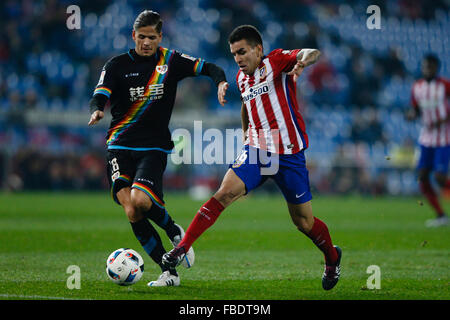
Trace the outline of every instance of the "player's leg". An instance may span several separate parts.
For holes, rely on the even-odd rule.
[[[327,265],[335,265],[338,259],[338,254],[335,247],[333,245],[327,225],[321,220],[313,216],[311,201],[307,201],[306,203],[301,203],[297,204],[287,203],[290,215],[293,222],[297,229],[309,237],[318,248],[323,252],[325,259]]]
[[[249,146],[245,146],[243,150],[234,163],[230,167],[226,173],[219,189],[210,199],[201,206],[188,228],[185,235],[179,245],[168,253],[163,256],[163,263],[169,265],[176,266],[181,260],[186,252],[197,238],[215,223],[222,211],[232,203],[245,194],[259,185],[263,180],[258,163],[250,163],[248,153],[256,150],[249,151]]]
[[[115,197],[124,209],[134,234],[137,239],[145,251],[155,263],[159,265],[163,272],[169,269],[161,264],[161,257],[166,252],[163,246],[160,236],[148,220],[144,217],[143,212],[152,204],[145,201],[146,194],[139,194],[140,191],[132,189],[129,187],[124,187],[115,193]],[[175,269],[173,273],[176,274]]]
[[[150,191],[154,194],[150,198],[149,191],[142,191],[135,186],[132,190],[131,193],[132,202],[135,209],[142,214],[145,218],[149,218],[156,222],[161,227],[165,230],[174,247],[179,244],[184,235],[184,229],[179,225],[175,223],[165,208],[164,203],[161,199],[163,195],[159,196],[157,195],[161,194],[157,191]],[[194,264],[195,256],[194,249],[190,248],[187,253],[187,254],[182,263],[184,267],[189,268]],[[162,250],[158,250],[154,255],[160,265],[162,256],[166,252],[163,247]],[[176,273],[174,269],[170,272],[175,275]],[[153,188],[154,190],[158,190],[160,188]],[[162,182],[162,179],[158,180]],[[140,174],[138,170],[138,174]]]
[[[185,233],[183,227],[175,222],[170,215],[165,207],[161,207],[157,205],[152,205],[150,209],[144,213],[145,216],[157,224],[161,228],[165,231],[172,244],[174,248],[179,244]],[[194,256],[188,257],[191,261],[187,260],[183,262],[183,266],[189,268],[192,264],[194,260]],[[192,250],[192,255],[194,254]]]
[[[438,218],[444,215],[444,211],[440,203],[438,195],[434,189],[431,182],[431,173],[435,165],[436,159],[436,148],[427,147],[421,146],[420,156],[417,167],[418,176],[419,188],[421,192],[425,197],[435,213]]]
[[[309,180],[305,157],[303,151],[293,155],[280,155],[278,172],[274,177],[275,181],[285,197],[291,218],[297,229],[309,237],[312,241],[324,255],[325,259],[325,270],[322,279],[322,285],[325,290],[329,290],[333,288],[339,280],[340,272],[341,249],[333,245],[327,225],[321,220],[313,216],[311,201],[312,197],[310,190]]]
[[[133,231],[136,237],[146,252],[156,264],[160,266],[162,273],[156,281],[152,281],[147,284],[150,286],[178,286],[180,283],[180,278],[175,268],[171,268],[163,265],[161,262],[162,257],[166,252],[161,239],[158,233],[144,214],[146,212],[154,205],[146,193],[138,189],[132,188],[130,194],[130,205],[134,218],[130,219],[130,223]],[[130,218],[130,215],[126,215]]]
[[[133,189],[144,191],[145,195],[140,200],[148,203],[142,207],[145,216],[154,222],[165,231],[171,241],[173,241],[175,237],[181,234],[180,229],[174,222],[174,221],[166,209],[163,199],[163,174],[165,170],[167,162],[167,154],[159,151],[152,151],[144,154],[140,157],[135,179],[133,183]]]
[[[189,249],[193,242],[207,229],[213,225],[223,210],[239,198],[258,186],[264,179],[261,174],[261,170],[258,155],[258,149],[246,145],[236,159],[230,166],[223,179],[221,185],[216,193],[205,203],[201,206],[193,220],[189,226],[184,237],[178,247],[182,247],[185,250]]]
[[[439,198],[431,183],[431,170],[425,168],[421,168],[423,169],[419,169],[418,174],[419,187],[421,192],[425,197],[435,213],[438,217],[443,216],[444,212],[440,203]]]
[[[134,234],[150,258],[161,267],[163,273],[171,271],[171,273],[177,276],[175,269],[171,270],[161,264],[161,258],[165,251],[158,233],[143,214],[152,207],[152,202],[144,192],[132,188],[133,176],[135,180],[136,174],[140,174],[135,170],[138,166],[139,162],[131,151],[124,151],[109,151],[108,156],[108,176],[110,179],[112,196],[116,203],[123,207],[129,221]]]
[[[440,172],[435,172],[434,176],[436,181],[440,188],[442,188],[446,187],[448,182],[446,173]]]
[[[439,186],[441,192],[448,184],[447,175],[450,153],[449,147],[440,147],[435,149],[434,159],[433,164],[433,168],[435,180]],[[427,220],[425,224],[429,227],[437,227],[449,224],[449,220],[443,209],[441,205],[439,205],[439,210],[435,211],[437,215],[435,219]],[[439,196],[436,191],[436,201],[439,201]]]
[[[435,152],[433,170],[435,173],[435,179],[441,189],[449,187],[450,183],[448,179],[448,169],[450,158],[450,146],[445,147],[439,147]]]
[[[133,190],[141,191],[145,194],[140,193],[142,198],[136,198],[137,203],[142,202],[142,211],[147,218],[149,218],[159,226],[164,229],[174,247],[178,245],[184,235],[184,230],[180,225],[176,224],[167,211],[165,205],[163,198],[163,176],[167,163],[167,154],[159,151],[150,151],[148,152],[139,154],[139,161],[134,181],[132,186]],[[182,265],[187,268],[193,265],[195,258],[194,248],[190,248],[182,262]]]
[[[147,249],[151,250],[151,256],[153,260],[159,264],[163,272],[159,278],[155,281],[150,282],[148,286],[156,286],[179,285],[180,280],[176,271],[173,267],[161,265],[162,257],[166,251],[158,234],[147,218],[152,218],[158,221],[163,226],[172,242],[177,235],[181,239],[182,228],[177,228],[172,219],[168,214],[165,208],[162,186],[163,182],[163,175],[167,162],[167,154],[157,151],[151,151],[149,152],[139,152],[134,154],[137,164],[136,173],[132,184],[131,199],[133,206],[142,216],[141,225],[151,226],[154,236],[148,240],[145,238],[141,241],[150,241]],[[193,264],[194,257],[194,253],[191,249],[189,255]]]
[[[216,193],[206,202],[201,206],[191,223],[187,229],[184,237],[178,246],[184,248],[187,252],[195,240],[216,222],[217,219],[224,209],[240,197],[245,194],[245,185],[232,169],[229,169],[225,175],[220,187]]]
[[[444,210],[442,209],[441,213],[437,213],[437,217],[433,219],[430,219],[426,221],[426,226],[431,227],[438,227],[448,225],[450,222],[448,217]],[[441,191],[448,186],[448,182],[446,173],[440,172],[436,172],[435,175],[435,179],[439,186],[441,190]]]

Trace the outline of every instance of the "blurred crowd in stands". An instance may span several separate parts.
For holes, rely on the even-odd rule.
[[[104,138],[108,123],[95,128],[86,127],[89,116],[88,103],[104,63],[111,57],[134,47],[131,37],[131,27],[137,14],[144,9],[159,11],[164,21],[162,45],[220,64],[226,72],[230,85],[227,108],[220,107],[216,98],[216,89],[208,78],[184,80],[179,89],[172,127],[177,128],[176,119],[206,120],[217,115],[235,119],[232,125],[240,128],[240,99],[235,83],[236,66],[229,52],[227,36],[239,24],[253,24],[263,33],[265,54],[276,48],[319,48],[322,52],[321,61],[306,70],[298,84],[298,97],[310,139],[310,146],[307,156],[313,188],[322,193],[409,194],[417,191],[414,173],[414,153],[419,123],[406,123],[402,114],[409,107],[411,83],[420,76],[420,62],[424,54],[433,52],[441,59],[441,75],[449,76],[450,31],[450,12],[446,1],[397,1],[229,0],[126,1],[4,0],[0,6],[0,128],[0,187],[13,190],[94,190],[107,188],[104,152]],[[169,164],[165,184],[167,190],[185,190],[196,183],[213,187],[219,182],[226,167],[202,165],[178,167]],[[81,8],[81,30],[70,30],[66,27],[67,7],[74,4]],[[381,14],[381,29],[369,30],[366,25],[368,5],[378,4]]]

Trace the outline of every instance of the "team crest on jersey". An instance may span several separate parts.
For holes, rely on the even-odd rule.
[[[159,66],[156,67],[156,71],[161,74],[163,74],[167,72],[168,68],[167,64]]]
[[[248,156],[246,150],[242,150],[241,152],[236,159],[232,165],[232,168],[238,168],[243,164],[244,164]]]
[[[264,66],[259,70],[260,74],[260,78],[265,78],[266,74],[266,67]]]

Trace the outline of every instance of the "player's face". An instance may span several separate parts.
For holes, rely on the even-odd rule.
[[[135,43],[135,49],[137,54],[143,56],[149,56],[154,55],[159,45],[162,40],[162,33],[158,33],[153,26],[140,27],[137,31],[133,30],[132,36]]]
[[[437,68],[435,64],[434,63],[427,60],[423,60],[422,63],[421,68],[423,76],[423,77],[428,79],[432,78],[436,75],[437,71]]]
[[[253,47],[244,39],[230,44],[230,50],[233,56],[235,61],[238,65],[240,69],[244,74],[249,75],[253,74],[256,69],[260,63],[262,58],[263,54],[262,46],[259,44]]]

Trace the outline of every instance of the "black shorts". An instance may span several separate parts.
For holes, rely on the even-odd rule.
[[[116,150],[108,150],[107,163],[107,174],[111,188],[111,194],[115,202],[120,204],[116,196],[117,192],[126,187],[136,188],[146,193],[157,206],[164,208],[163,193],[163,176],[167,163],[167,154],[161,151],[154,150],[148,151]]]

